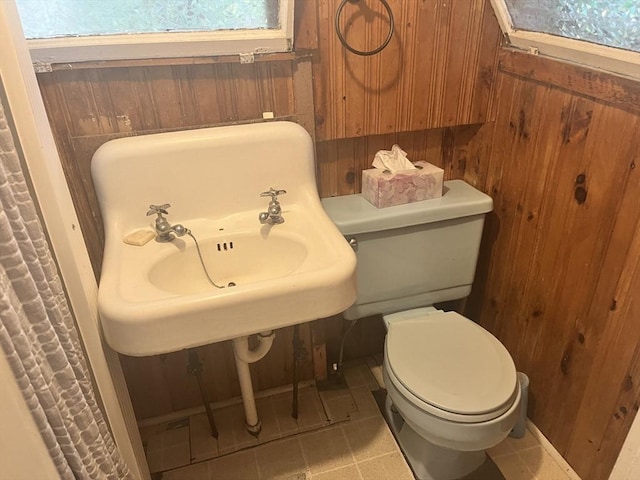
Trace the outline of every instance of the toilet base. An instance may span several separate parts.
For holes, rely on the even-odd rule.
[[[392,399],[388,395],[385,402],[385,415],[392,431],[418,480],[454,480],[459,479],[478,469],[485,461],[487,454],[483,451],[459,451],[441,447],[430,442],[418,434],[404,421],[399,413],[394,412]]]

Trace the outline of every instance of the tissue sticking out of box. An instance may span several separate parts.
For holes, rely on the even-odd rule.
[[[419,161],[414,164],[410,162],[411,168],[404,168],[394,171],[389,168],[376,168],[364,170],[362,176],[362,196],[376,207],[381,208],[437,198],[442,196],[444,170],[427,162]],[[406,153],[396,145],[393,146],[401,152],[406,160]],[[374,161],[374,167],[376,164],[377,157]]]
[[[395,143],[390,151],[385,150],[381,150],[376,153],[372,165],[373,167],[380,170],[387,170],[392,173],[400,171],[417,169],[408,159],[406,152]]]

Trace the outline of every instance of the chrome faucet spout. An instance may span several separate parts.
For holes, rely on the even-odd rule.
[[[269,191],[262,192],[259,196],[264,197],[270,196],[271,200],[268,205],[267,211],[259,213],[259,220],[261,224],[280,224],[284,222],[284,219],[281,214],[282,210],[280,203],[278,199],[278,195],[286,194],[286,190],[276,189],[275,190],[272,186]]]
[[[190,232],[187,228],[180,224],[171,225],[164,215],[168,214],[168,208],[172,205],[168,204],[161,205],[150,205],[146,216],[157,215],[155,222],[156,241],[163,243],[172,241],[176,236],[180,237]]]

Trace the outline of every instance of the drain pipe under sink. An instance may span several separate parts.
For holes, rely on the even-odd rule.
[[[269,351],[273,343],[275,332],[271,331],[258,333],[257,337],[259,344],[254,350],[249,349],[248,336],[241,337],[233,339],[233,347],[236,366],[240,385],[246,420],[246,427],[248,432],[252,435],[256,436],[261,432],[262,424],[258,418],[249,365],[263,358]]]

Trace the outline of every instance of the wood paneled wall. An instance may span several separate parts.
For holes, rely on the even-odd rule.
[[[405,2],[392,0],[396,29],[392,44],[379,57],[364,59],[348,54],[336,42],[333,21],[337,0],[303,0],[296,4],[296,53],[257,56],[255,64],[241,65],[233,57],[135,61],[99,62],[70,65],[53,65],[53,72],[37,75],[96,276],[99,276],[103,246],[102,220],[90,176],[90,159],[100,144],[118,137],[241,122],[262,121],[262,112],[273,112],[276,119],[296,120],[321,140],[348,137],[360,137],[340,144],[339,150],[347,155],[351,147],[359,148],[366,157],[391,142],[401,142],[417,160],[439,156],[444,131],[427,132],[424,128],[486,120],[489,110],[499,36],[497,26],[485,0],[466,0]],[[179,353],[142,359],[121,357],[138,419],[145,418],[200,404],[193,379],[187,375],[185,354]],[[359,192],[360,171],[370,160],[354,160],[344,155],[336,159],[336,144],[319,143],[319,181],[323,195]],[[223,344],[200,348],[212,400],[221,400],[239,394],[229,345]],[[375,12],[378,2],[359,1],[362,16],[349,4],[345,9],[343,19],[353,21],[345,35],[357,47],[366,47],[358,41],[363,35],[367,43],[378,44],[386,33],[384,20]],[[253,369],[257,389],[290,383],[291,357],[290,342],[277,340],[270,355]],[[323,353],[312,342],[311,328],[302,329],[304,343],[317,360]],[[313,369],[310,361],[302,370],[303,378],[312,378]],[[327,332],[339,332],[340,328],[332,321],[326,323]],[[279,339],[291,339],[290,328],[277,333]],[[362,137],[365,133],[389,133],[388,137]],[[396,135],[409,129],[422,131]],[[339,178],[340,188],[332,188]]]
[[[530,417],[584,480],[607,479],[640,405],[640,168],[640,83],[556,61],[505,50],[501,52],[493,123],[323,142],[318,143],[318,165],[323,196],[340,195],[359,192],[361,170],[368,167],[375,151],[399,142],[413,160],[426,160],[445,169],[445,178],[461,178],[494,197],[494,212],[488,216],[474,289],[466,307],[466,314],[486,327],[502,341],[513,356],[518,369],[530,376]]]
[[[392,0],[397,30],[390,47],[379,56],[365,59],[348,54],[337,43],[331,22],[338,0],[298,1],[296,55],[244,66],[218,59],[183,60],[166,64],[111,64],[38,75],[90,254],[98,272],[102,248],[102,226],[89,175],[89,159],[100,143],[119,136],[261,119],[263,111],[273,111],[277,117],[300,121],[316,134],[319,185],[322,197],[359,192],[361,170],[370,164],[374,151],[399,143],[413,160],[426,160],[444,167],[447,178],[462,178],[494,197],[495,207],[487,222],[477,279],[466,313],[497,335],[513,355],[518,367],[530,376],[530,416],[585,480],[606,479],[640,402],[640,223],[638,162],[640,146],[640,83],[524,54],[502,53],[497,66],[498,26],[486,0]],[[187,375],[183,353],[123,361],[139,419],[199,404],[193,379]],[[383,39],[387,29],[376,1],[345,6],[345,35],[357,48],[370,48]],[[223,399],[238,393],[228,344],[201,347],[213,399]],[[258,389],[290,382],[290,331],[283,331],[269,356],[253,368]],[[302,334],[309,349],[313,348],[309,327]],[[340,326],[333,321],[326,331],[336,337]]]
[[[352,194],[361,192],[362,170],[371,168],[371,163],[376,152],[383,149],[389,151],[394,144],[400,145],[407,153],[407,157],[412,161],[424,160],[440,166],[442,159],[442,153],[445,128],[412,132],[404,132],[382,135],[342,139],[333,141],[317,142],[316,147],[316,158],[319,182],[319,189],[321,197],[327,197]]]
[[[461,166],[459,175],[494,197],[494,211],[488,218],[481,265],[466,312],[498,336],[514,357],[518,369],[530,375],[530,417],[584,480],[607,478],[640,403],[640,194],[640,101],[640,84],[605,75],[553,61],[512,52],[503,53],[497,90],[496,121],[471,132],[461,127],[454,134],[449,163]],[[610,96],[616,90],[626,93],[619,95]],[[603,89],[607,82],[616,88]]]
[[[59,69],[38,77],[45,102],[95,272],[99,276],[103,246],[103,232],[102,221],[90,174],[90,161],[95,150],[104,142],[118,137],[249,121],[262,121],[262,112],[273,112],[277,118],[295,120],[313,130],[313,110],[311,66],[309,59],[297,59],[290,55],[264,58],[254,64],[241,65],[234,59],[178,60],[169,64],[141,66],[120,62],[115,66],[96,65],[91,68]],[[121,357],[123,367],[137,418],[143,419],[201,405],[196,380],[187,373],[187,352],[169,354],[145,358]],[[204,367],[204,375],[211,401],[223,400],[240,395],[230,342],[198,348]],[[267,357],[251,367],[256,388],[261,390],[292,383],[292,327],[279,330],[272,350]],[[298,372],[301,379],[314,378],[311,330],[307,324],[301,331],[301,337],[309,354]]]
[[[346,51],[337,41],[333,20],[339,0],[297,1],[296,22],[296,55],[276,55],[259,56],[256,63],[242,65],[233,57],[137,61],[96,62],[72,65],[55,65],[52,73],[40,73],[38,77],[95,272],[99,276],[103,246],[102,222],[90,175],[90,159],[102,143],[117,137],[241,122],[261,121],[263,112],[272,112],[276,118],[297,120],[321,141],[378,134],[413,131],[487,121],[489,117],[494,82],[499,30],[490,6],[485,0],[415,1],[389,0],[395,15],[396,32],[391,43],[381,54],[371,57],[359,57]],[[344,7],[345,37],[358,49],[382,43],[388,27],[379,2],[368,0]]]
[[[236,63],[221,63],[117,67],[113,68],[86,68],[56,71],[39,75],[38,79],[54,132],[95,272],[99,278],[103,247],[102,221],[90,174],[90,161],[96,149],[108,140],[120,137],[262,119],[262,112],[273,112],[277,117],[286,118],[294,116],[297,102],[306,93],[293,89],[296,67],[292,59],[243,65]]]
[[[182,351],[175,353],[137,358],[120,356],[137,420],[146,419],[202,405],[196,378],[187,373],[188,351]],[[220,401],[240,396],[240,390],[231,342],[221,342],[197,348],[200,360],[204,367],[202,373],[210,402]],[[277,330],[271,351],[260,361],[250,365],[255,390],[260,391],[279,386],[291,384],[293,380],[293,345],[293,327]],[[307,354],[303,360],[299,362],[299,369],[297,373],[302,380],[313,378],[313,359],[310,324],[303,324],[299,330]]]
[[[484,0],[419,1],[389,0],[389,4],[394,13],[396,30],[391,42],[380,54],[366,57],[354,55],[342,47],[335,32],[334,19],[339,0],[320,0],[318,13],[319,60],[314,63],[317,136],[319,140],[325,140],[419,130],[485,122],[489,117],[499,35],[499,29],[489,2]],[[383,43],[389,28],[387,13],[379,1],[368,0],[346,4],[341,14],[343,35],[353,48],[370,51]]]

